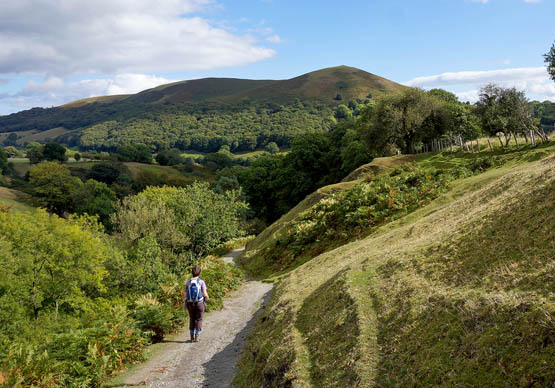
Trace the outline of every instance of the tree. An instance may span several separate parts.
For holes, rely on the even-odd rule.
[[[40,161],[44,160],[43,152],[43,148],[44,146],[36,142],[32,142],[27,145],[25,149],[26,153],[26,157],[29,159],[31,164],[35,164],[40,162]]]
[[[382,96],[378,98],[374,105],[370,105],[363,110],[356,124],[358,130],[370,153],[378,155],[388,155],[390,149],[395,148],[399,149],[406,153],[412,152],[421,141],[427,136],[439,137],[446,130],[441,113],[444,103],[440,100],[419,89],[409,88],[400,93]]]
[[[6,146],[8,147],[4,147],[3,150],[10,158],[15,157],[20,157],[24,155],[24,154],[15,147],[13,146]]]
[[[372,156],[368,151],[366,147],[362,143],[358,134],[354,129],[348,129],[342,139],[341,155],[342,163],[341,169],[347,174],[366,163],[368,163],[372,160]]]
[[[493,84],[489,84],[481,89],[479,101],[476,103],[477,109],[483,128],[489,135],[493,136],[500,132],[504,134],[506,138],[506,144],[507,146],[511,136],[521,133],[526,135],[528,131],[535,128],[533,110],[524,92],[516,90],[516,88],[504,88]]]
[[[151,149],[147,146],[143,144],[138,144],[136,145],[130,145],[122,146],[118,147],[117,151],[119,160],[123,162],[134,162],[145,163],[149,164],[152,163],[152,153]]]
[[[352,113],[350,109],[345,105],[344,104],[340,104],[337,108],[334,115],[336,119],[348,119],[352,117]]]
[[[129,169],[123,163],[111,162],[107,161],[94,164],[90,170],[87,175],[87,179],[93,179],[97,181],[106,183],[107,185],[111,185],[115,183],[126,185],[132,185],[131,173]]]
[[[269,221],[273,221],[279,217],[285,209],[283,209],[283,200],[279,192],[281,183],[280,180],[282,172],[284,168],[284,161],[285,157],[282,155],[264,155],[253,161],[250,167],[244,170],[238,177],[241,185],[244,189],[249,201],[251,208],[255,211],[257,215]]]
[[[244,202],[238,201],[238,192],[228,192],[224,195],[216,193],[210,188],[208,183],[195,183],[184,188],[168,187],[148,187],[142,192],[136,195],[125,198],[122,203],[116,206],[116,214],[111,218],[124,239],[132,243],[136,243],[141,239],[149,236],[155,239],[162,248],[178,253],[188,253],[192,259],[198,259],[202,257],[210,250],[222,242],[240,235],[240,223],[248,206]]]
[[[16,146],[18,137],[17,134],[12,132],[11,134],[6,137],[3,142],[4,146]]]
[[[34,194],[41,205],[46,207],[50,211],[60,215],[64,214],[64,212],[73,212],[75,205],[75,196],[82,183],[79,178],[72,176],[67,166],[59,164],[58,162],[43,162],[29,168],[29,181],[34,189]]]
[[[64,162],[68,159],[66,155],[66,148],[59,144],[54,142],[50,142],[43,146],[43,160]]]
[[[544,55],[544,61],[547,65],[547,70],[552,80],[555,81],[555,43],[553,43],[550,50],[545,54]]]
[[[5,174],[7,173],[9,168],[8,163],[8,155],[4,150],[0,150],[0,175]]]
[[[114,192],[104,183],[89,179],[82,185],[77,188],[75,195],[75,212],[78,214],[86,214],[98,216],[100,222],[108,229],[110,229],[110,217],[114,210],[114,204],[117,198]]]
[[[93,293],[97,294],[103,289],[102,280],[105,275],[103,262],[118,254],[100,236],[102,230],[93,219],[72,217],[68,221],[39,209],[31,213],[20,213],[0,212],[0,243],[2,243],[0,257],[0,282],[3,296],[7,295],[25,310],[19,312],[37,318],[41,310],[48,306],[53,306],[56,310],[66,304],[70,307],[77,307],[84,296]],[[1,326],[7,322],[0,322]],[[11,315],[12,320],[17,318]]]
[[[170,149],[162,151],[158,153],[156,157],[156,161],[161,165],[166,166],[172,166],[184,163],[184,159],[181,155],[181,152],[175,148]]]
[[[265,146],[265,150],[271,154],[277,154],[280,150],[278,145],[274,142],[270,142]]]
[[[336,149],[330,136],[325,133],[313,133],[300,136],[293,141],[291,150],[286,156],[276,155],[265,155],[253,161],[250,167],[240,174],[238,178],[247,195],[249,202],[258,215],[269,222],[273,221],[319,187],[336,181],[341,172],[340,144]]]
[[[205,155],[202,161],[203,164],[210,166],[217,169],[221,169],[229,167],[233,164],[233,156],[229,150],[222,148],[218,152]]]

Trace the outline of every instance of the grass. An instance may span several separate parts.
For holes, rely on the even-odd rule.
[[[507,154],[504,166],[453,183],[451,190],[428,205],[381,228],[370,236],[319,255],[283,276],[276,285],[274,295],[261,317],[243,354],[236,380],[237,386],[302,387],[550,387],[555,378],[555,294],[554,233],[555,147],[552,143],[541,148]],[[442,162],[436,154],[419,161],[432,164]]]
[[[14,211],[21,212],[34,210],[32,209],[34,208],[26,203],[29,199],[29,196],[21,192],[3,187],[0,187],[0,205],[4,205]]]
[[[268,154],[268,152],[264,150],[256,150],[254,151],[248,151],[233,153],[232,155],[233,159],[253,159],[258,157],[264,155]],[[188,151],[184,151],[181,156],[186,158],[190,157],[195,159],[202,158],[207,154],[192,150]],[[278,153],[286,155],[289,151],[287,148]]]
[[[175,168],[171,166],[163,166],[152,164],[148,164],[133,162],[124,163],[129,169],[133,176],[136,177],[139,173],[144,172],[149,172],[158,174],[177,175],[181,175],[179,171]]]
[[[62,127],[57,127],[42,132],[38,131],[35,133],[30,133],[25,135],[21,137],[17,140],[17,144],[21,146],[26,143],[35,142],[44,142],[50,140],[52,140],[57,137],[65,134],[71,131]]]

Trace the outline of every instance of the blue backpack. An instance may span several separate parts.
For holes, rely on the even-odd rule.
[[[191,279],[189,283],[188,290],[188,297],[187,301],[190,302],[199,302],[203,300],[204,299],[200,282],[202,280],[199,278],[195,279]]]

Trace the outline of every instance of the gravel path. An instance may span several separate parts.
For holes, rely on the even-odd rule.
[[[171,341],[167,343],[167,347],[131,373],[122,379],[122,386],[143,386],[161,388],[189,388],[206,387],[219,388],[230,387],[235,373],[235,367],[245,343],[245,337],[253,327],[257,313],[264,308],[270,294],[273,285],[256,281],[247,281],[242,287],[224,300],[224,309],[206,314],[203,323],[203,330],[200,342],[196,343],[189,343],[189,330],[184,330]],[[241,254],[243,250],[236,250],[223,257],[225,261],[232,262]]]

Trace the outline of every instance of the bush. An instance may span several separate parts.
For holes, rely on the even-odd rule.
[[[238,199],[239,192],[228,192],[224,195],[218,194],[211,190],[208,183],[194,183],[184,188],[168,187],[149,187],[139,194],[135,196],[125,198],[121,205],[117,206],[117,211],[112,220],[119,229],[124,239],[132,243],[137,241],[141,238],[148,236],[155,238],[160,247],[178,253],[188,254],[192,258],[199,258],[222,242],[241,235],[240,223],[244,216],[248,206]]]
[[[217,256],[221,256],[226,254],[232,251],[232,250],[240,248],[245,246],[257,236],[251,235],[244,237],[234,238],[224,243],[219,245],[211,251],[211,255]]]
[[[6,343],[6,339],[0,339],[0,345],[5,345],[4,350],[0,355],[1,359],[0,367],[4,385],[15,388],[32,386],[49,387],[81,387],[100,386],[105,376],[121,369],[124,363],[142,360],[144,348],[148,340],[136,327],[135,321],[131,318],[128,310],[123,306],[114,305],[108,309],[88,318],[92,320],[74,321],[68,328],[61,325],[47,325],[45,331],[40,325],[34,325],[32,340],[17,339]]]
[[[171,166],[184,163],[184,159],[181,155],[181,153],[178,149],[172,148],[174,149],[165,150],[158,153],[156,157],[156,161],[161,165],[166,166]]]

